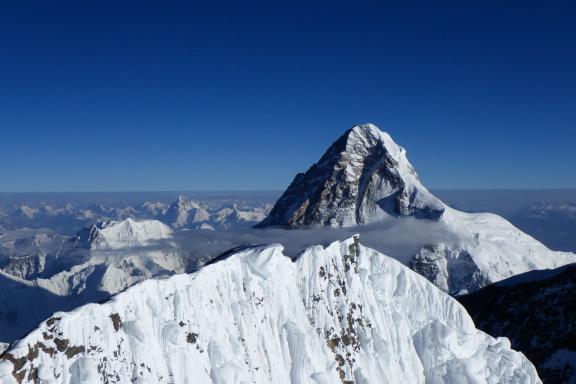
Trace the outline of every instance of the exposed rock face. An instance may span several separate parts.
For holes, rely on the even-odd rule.
[[[452,249],[444,243],[433,245],[426,245],[421,247],[410,261],[407,266],[425,277],[434,284],[445,292],[452,294],[457,294],[463,291],[467,292],[471,292],[490,284],[490,280],[478,267],[469,253],[463,249]]]
[[[424,219],[419,222],[443,226],[443,233],[431,242],[413,244],[414,249],[419,249],[409,263],[410,267],[423,274],[446,292],[457,293],[476,290],[488,284],[534,269],[553,268],[576,261],[576,254],[551,251],[539,242],[527,235],[499,216],[487,213],[466,213],[450,208],[434,196],[422,185],[403,148],[398,145],[386,134],[372,124],[354,126],[335,142],[315,165],[303,174],[299,174],[278,201],[268,216],[258,227],[271,227],[297,228],[322,226],[345,227],[386,221],[392,217],[399,221],[409,218]]]
[[[188,199],[180,195],[179,198],[171,204],[167,210],[161,217],[161,221],[168,223],[175,229],[180,229],[187,226],[194,225],[207,221],[210,216],[206,209],[200,205],[196,200]]]
[[[275,226],[293,228],[311,226],[330,226],[335,227],[365,224],[383,219],[389,216],[411,216],[436,220],[444,213],[444,205],[421,184],[414,169],[407,159],[405,150],[394,142],[389,135],[370,124],[354,126],[332,144],[323,157],[305,173],[298,174],[267,217],[258,227]]]
[[[1,267],[1,270],[13,276],[24,279],[28,279],[33,278],[44,271],[46,263],[47,255],[44,253],[39,253],[36,255],[28,255],[21,257],[13,257],[6,260]]]
[[[509,338],[514,348],[523,352],[536,366],[544,383],[571,384],[576,382],[576,295],[576,263],[552,270],[533,271],[490,285],[469,295],[458,297],[459,301],[465,306],[479,328],[494,336],[505,336]]]
[[[68,242],[69,238],[49,232],[43,233],[36,233],[29,236],[20,237],[6,243],[0,244],[0,270],[18,278],[27,279],[31,279],[42,275],[50,270],[52,263],[64,245]]]
[[[296,261],[284,256],[280,245],[249,248],[223,258],[190,275],[179,275],[163,280],[148,280],[132,287],[103,304],[90,304],[68,313],[56,313],[0,356],[0,383],[54,382],[79,383],[312,383],[322,384],[415,383],[513,383],[534,384],[540,382],[534,367],[522,354],[511,350],[507,339],[491,337],[475,328],[471,319],[459,303],[398,262],[361,245],[355,237],[329,245],[309,247]]]

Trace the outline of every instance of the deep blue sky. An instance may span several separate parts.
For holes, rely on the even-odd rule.
[[[356,123],[375,122],[405,148],[425,183],[433,188],[537,188],[576,187],[576,5],[570,1],[460,1],[286,2],[199,2],[43,1],[5,0],[0,3],[0,191],[45,191],[283,189],[297,172],[307,169],[342,132]]]

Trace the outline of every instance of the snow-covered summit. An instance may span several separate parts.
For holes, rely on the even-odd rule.
[[[181,195],[169,207],[162,217],[163,222],[171,224],[173,228],[180,229],[186,226],[197,224],[209,220],[210,215],[204,207],[200,203],[193,199],[187,198]]]
[[[264,219],[269,210],[268,206],[264,204],[260,205],[251,203],[237,199],[227,199],[215,204],[208,201],[202,201],[180,195],[158,219],[169,225],[175,230],[192,229],[219,229],[223,230],[231,228],[237,228],[254,225]]]
[[[356,126],[346,131],[306,173],[298,174],[264,221],[258,227],[276,226],[293,228],[307,226],[350,226],[378,221],[390,216],[413,216],[437,220],[444,211],[444,204],[428,191],[421,183],[413,167],[408,160],[404,148],[395,143],[389,135],[371,124]]]
[[[576,261],[576,254],[551,251],[539,242],[516,228],[506,220],[496,215],[484,213],[480,214],[461,212],[449,207],[429,192],[419,179],[415,170],[406,157],[406,151],[392,140],[390,136],[371,124],[356,126],[346,131],[306,173],[297,175],[294,180],[259,227],[277,226],[288,228],[321,226],[342,227],[378,222],[390,217],[400,218],[413,217],[444,228],[443,234],[432,243],[415,245],[416,252],[408,263],[411,268],[423,275],[446,292],[473,291],[493,282],[534,269],[553,268]]]
[[[166,225],[154,220],[138,221],[128,219],[123,221],[102,223],[80,231],[76,236],[57,252],[40,258],[41,265],[34,264],[34,273],[28,273],[28,264],[23,261],[0,270],[0,342],[11,342],[29,332],[39,322],[55,311],[68,310],[82,304],[104,300],[141,280],[153,277],[164,277],[184,272],[187,266],[181,250],[172,240],[172,230]]]
[[[168,226],[157,220],[146,220],[138,221],[129,218],[119,221],[106,221],[96,224],[80,232],[73,240],[77,244],[86,246],[91,249],[116,249],[128,247],[146,246],[158,241],[170,239],[173,237],[173,230]]]
[[[491,337],[475,328],[471,319],[459,303],[398,262],[359,244],[355,237],[326,246],[310,247],[294,261],[283,255],[281,245],[248,248],[189,275],[179,275],[163,280],[148,280],[134,286],[103,304],[89,304],[68,313],[58,312],[0,356],[0,381],[7,383],[21,382],[118,383],[146,382],[163,383],[360,383],[448,383],[463,382],[486,383],[540,383],[535,368],[522,354],[511,350],[507,339]]]

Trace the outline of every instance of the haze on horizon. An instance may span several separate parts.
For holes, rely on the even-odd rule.
[[[174,3],[169,7],[156,2],[25,2],[7,1],[0,4],[0,163],[0,191],[273,190],[284,190],[296,173],[304,171],[347,129],[357,123],[374,122],[408,150],[408,156],[429,188],[576,188],[576,141],[576,4],[564,1],[538,2],[423,2],[250,2]]]

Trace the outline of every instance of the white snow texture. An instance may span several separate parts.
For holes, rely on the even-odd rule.
[[[55,383],[323,383],[540,383],[535,368],[522,354],[511,350],[507,339],[492,337],[476,329],[470,317],[458,302],[397,261],[363,246],[354,237],[325,247],[315,246],[307,249],[294,261],[282,254],[282,245],[272,245],[246,249],[207,266],[195,273],[178,275],[162,280],[151,279],[137,284],[103,304],[88,304],[68,313],[57,313],[12,347],[0,363],[0,381],[4,383],[28,382]]]

